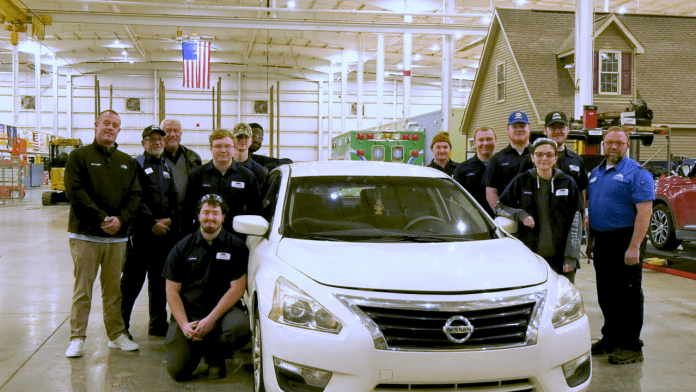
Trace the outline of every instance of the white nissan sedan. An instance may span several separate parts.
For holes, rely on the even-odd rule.
[[[591,379],[590,330],[580,293],[568,280],[555,274],[543,260],[489,219],[473,198],[448,176],[433,169],[402,164],[342,161],[283,165],[269,174],[270,188],[264,200],[265,216],[236,216],[234,229],[247,235],[250,254],[246,300],[252,320],[254,352],[255,391],[315,392],[422,391],[587,391]]]

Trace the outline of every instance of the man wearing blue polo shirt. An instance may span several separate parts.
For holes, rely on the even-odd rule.
[[[603,143],[606,159],[591,172],[588,185],[590,230],[594,243],[588,243],[587,256],[594,256],[598,302],[604,317],[603,338],[592,345],[592,355],[610,354],[609,362],[615,364],[628,364],[643,361],[642,346],[640,335],[643,324],[642,270],[640,252],[640,246],[646,234],[652,212],[652,204],[655,197],[652,176],[637,163],[626,156],[629,140],[628,135],[622,128],[612,127],[605,134]]]

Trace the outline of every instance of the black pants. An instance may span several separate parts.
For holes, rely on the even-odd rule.
[[[166,292],[165,278],[161,277],[166,259],[174,244],[173,237],[152,235],[146,238],[140,237],[133,238],[133,245],[129,244],[120,284],[122,295],[121,314],[127,331],[130,326],[130,320],[134,304],[143,286],[147,274],[148,282],[149,306],[149,329],[167,329]]]
[[[205,356],[209,364],[217,366],[224,366],[224,359],[231,358],[234,351],[244,347],[249,341],[251,335],[248,315],[241,309],[235,306],[226,313],[216,324],[212,331],[200,341],[192,341],[186,337],[176,321],[171,322],[165,340],[165,355],[167,366],[167,370],[171,377],[178,381],[188,380],[197,367],[202,357]]]
[[[593,231],[595,244],[594,253],[598,302],[604,316],[604,325],[602,329],[603,340],[611,347],[637,351],[643,346],[640,336],[644,319],[644,298],[642,290],[642,256],[644,249],[641,245],[641,255],[639,264],[630,266],[625,264],[625,253],[629,246],[633,233],[633,227],[604,232]]]
[[[544,257],[544,258],[552,269],[558,274],[563,276],[569,279],[571,283],[574,283],[576,272],[579,267],[579,263],[573,271],[567,273],[563,272],[563,266],[565,259],[564,255],[560,255],[562,256]]]

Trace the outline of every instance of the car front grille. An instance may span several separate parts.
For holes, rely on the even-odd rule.
[[[425,351],[498,349],[535,344],[538,330],[538,323],[546,291],[537,293],[513,297],[461,302],[446,302],[442,303],[384,300],[361,298],[338,295],[337,297],[353,311],[370,331],[377,349]],[[468,329],[462,330],[466,325]]]
[[[396,392],[409,391],[432,392],[458,391],[459,392],[465,391],[508,392],[532,392],[536,389],[530,379],[515,379],[513,380],[474,382],[450,383],[444,384],[422,383],[413,383],[409,384],[405,383],[385,383],[377,385],[374,392]]]

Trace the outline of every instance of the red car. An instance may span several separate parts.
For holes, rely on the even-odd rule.
[[[660,178],[656,182],[656,195],[649,230],[649,235],[651,242],[655,248],[663,250],[674,250],[684,241],[696,241],[696,164],[692,170],[688,165],[681,165],[677,171],[679,175]]]

